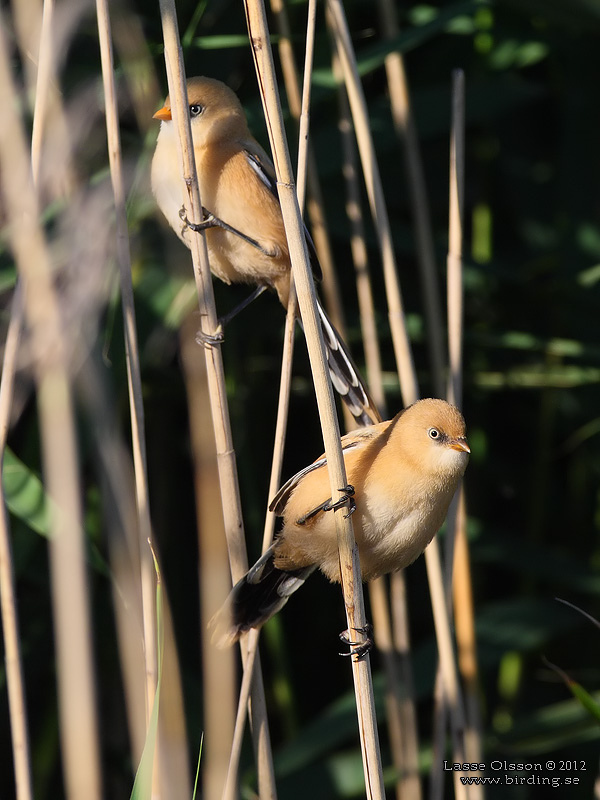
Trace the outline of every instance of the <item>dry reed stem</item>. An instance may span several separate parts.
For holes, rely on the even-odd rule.
[[[115,404],[107,388],[109,383],[101,373],[101,368],[91,355],[83,362],[77,377],[77,386],[82,405],[93,422],[91,427],[98,459],[99,482],[102,495],[111,572],[110,588],[112,593],[118,641],[118,650],[123,681],[133,762],[137,763],[141,757],[146,737],[146,699],[145,682],[139,680],[145,671],[142,629],[140,556],[137,532],[137,511],[134,500],[135,491],[130,452],[117,434],[117,421],[112,417]]]
[[[465,137],[465,79],[463,70],[456,70],[452,77],[452,124],[450,164],[449,241],[447,260],[449,366],[448,399],[458,407],[462,406],[463,353],[463,293],[462,266],[465,163],[464,159]],[[445,570],[446,593],[450,606],[453,583],[458,601],[454,604],[457,638],[459,667],[465,684],[465,698],[467,714],[466,746],[468,761],[479,762],[482,748],[481,739],[479,704],[477,693],[477,670],[474,611],[466,529],[466,514],[464,490],[462,484],[448,515]],[[483,795],[479,786],[471,792],[474,797]]]
[[[310,100],[312,68],[314,55],[314,43],[316,20],[316,0],[309,0],[307,14],[307,27],[301,112],[299,123],[299,133],[298,162],[296,182],[296,189],[299,208],[303,210],[306,191],[308,156],[308,141],[310,121]]]
[[[6,103],[6,109],[0,120],[0,171],[4,179],[2,186],[9,227],[9,241],[24,284],[25,314],[30,333],[34,375],[38,391],[38,403],[45,481],[48,493],[53,497],[57,510],[51,522],[50,559],[52,599],[56,638],[59,710],[66,796],[73,799],[82,797],[101,800],[100,775],[89,606],[87,591],[75,430],[67,351],[46,243],[38,221],[37,199],[30,172],[30,156],[27,151],[22,123],[17,113],[18,101],[10,72],[4,23],[0,19],[0,91]]]
[[[417,800],[423,795],[419,769],[419,743],[414,681],[411,656],[409,620],[405,574],[402,572],[393,573],[390,577],[390,602],[392,609],[393,642],[398,659],[398,670],[400,675],[401,696],[400,705],[401,725],[404,732],[403,741],[403,750],[404,772],[399,781],[399,787],[403,798],[410,800]]]
[[[155,600],[156,590],[156,577],[152,554],[149,544],[152,540],[152,530],[150,517],[141,375],[132,282],[126,206],[126,193],[123,180],[121,149],[114,71],[114,64],[109,12],[107,0],[97,0],[96,5],[104,94],[109,162],[115,209],[116,227],[116,256],[119,269],[130,409],[133,456],[138,516],[137,523],[140,557],[143,636],[145,660],[146,710],[146,725],[150,718],[155,695],[158,672],[158,656]]]
[[[460,398],[462,329],[462,206],[464,165],[462,158],[464,135],[464,84],[461,73],[453,75],[450,163],[449,236],[448,272],[448,321],[451,375],[448,387],[448,398],[451,403]],[[453,757],[456,762],[466,757],[465,740],[466,721],[463,710],[458,717],[452,710],[456,702],[456,687],[451,686],[441,673],[436,679],[436,732],[433,737],[442,749],[446,720],[446,715],[443,706],[445,702],[449,703],[453,738]],[[451,589],[456,521],[459,494],[457,492],[447,515],[446,557],[444,575],[444,590],[447,608],[451,608]],[[432,783],[441,792],[443,784],[443,773],[439,757],[434,763]],[[466,788],[454,777],[456,796],[476,796],[480,789],[472,787]],[[440,672],[444,669],[440,652]]]
[[[416,800],[421,797],[421,788],[418,757],[418,737],[416,725],[416,712],[409,647],[398,650],[393,634],[386,581],[383,576],[369,583],[369,588],[374,627],[375,642],[382,655],[386,681],[386,693],[385,697],[392,759],[397,774],[396,785],[396,795],[399,800]],[[407,617],[406,598],[403,590],[402,598],[396,598],[397,605],[403,608]],[[396,573],[402,577],[404,573]],[[404,590],[404,580],[401,584]]]
[[[51,197],[63,195],[72,188],[75,181],[71,157],[71,136],[63,105],[63,100],[56,81],[56,70],[55,63],[58,57],[56,50],[55,11],[54,0],[44,0],[41,10],[41,19],[39,49],[36,66],[35,96],[34,100],[31,151],[32,172],[34,181],[39,191],[43,182],[44,192]],[[44,170],[42,170],[42,152],[45,145],[48,156],[44,161]],[[27,35],[24,30],[22,34],[23,39]]]
[[[294,186],[280,108],[264,5],[260,0],[255,3],[245,2],[248,25],[278,183],[278,189],[291,260],[308,348],[328,464],[332,497],[337,497],[340,486],[345,486],[346,478],[340,443],[339,428],[334,408],[332,390],[327,370],[322,334],[317,316],[315,291],[309,266],[301,217]],[[369,661],[368,657],[360,661],[352,660],[367,797],[384,798],[384,792]],[[338,537],[343,590],[349,628],[358,628],[364,625],[364,609],[359,565],[350,516],[334,512]]]
[[[279,33],[278,50],[290,113],[298,124],[299,138],[299,150],[297,188],[300,210],[304,208],[305,194],[305,180],[308,187],[306,208],[311,227],[311,233],[323,275],[322,290],[328,315],[341,336],[345,339],[345,319],[324,210],[324,203],[316,161],[313,150],[307,140],[309,125],[310,82],[314,47],[314,36],[316,20],[316,0],[309,0],[307,16],[307,28],[304,70],[304,87],[301,95],[297,68],[291,43],[292,34],[286,7],[282,0],[270,0]],[[342,408],[346,429],[354,426],[354,419],[343,403]]]
[[[32,796],[31,764],[23,673],[18,632],[18,622],[10,538],[10,523],[4,492],[4,483],[0,479],[0,596],[10,718],[16,793],[18,800],[29,800]],[[34,103],[34,130],[42,131],[45,114],[41,113],[42,96],[47,97],[47,86],[40,87],[42,91],[36,94],[33,90],[38,79],[48,81],[50,69],[38,70],[33,58],[34,53],[47,53],[51,51],[48,41],[52,4],[49,9],[33,3],[27,7],[28,14],[18,13],[24,10],[23,3],[14,8],[13,19],[22,56],[27,82],[31,90],[29,97]],[[0,474],[3,467],[12,403],[18,351],[24,318],[24,303],[21,282],[17,276],[5,346],[0,392]],[[41,143],[41,136],[31,146],[32,174],[34,184],[38,184]],[[42,15],[46,18],[46,26],[42,28]]]
[[[311,229],[311,233],[323,274],[322,291],[328,313],[334,325],[343,337],[345,329],[344,314],[340,299],[333,258],[324,210],[324,204],[314,152],[309,144],[307,155],[307,175],[308,195],[306,203],[306,209]],[[271,6],[279,34],[278,49],[284,84],[291,115],[299,125],[302,112],[300,84],[291,42],[292,34],[286,7],[282,0],[271,0]]]
[[[214,499],[220,496],[217,456],[212,428],[205,359],[198,357],[198,348],[195,342],[196,319],[191,315],[184,326],[180,336],[189,412],[191,440],[193,449],[196,508],[198,524],[200,606],[202,629],[206,630],[209,620],[225,600],[231,586],[223,518],[220,506]],[[222,796],[230,755],[233,735],[237,692],[235,654],[234,648],[217,649],[207,635],[201,639],[203,671],[203,722],[204,742],[201,757],[203,796],[212,800]]]
[[[290,290],[284,335],[281,372],[272,462],[268,493],[269,503],[270,498],[274,497],[281,485],[281,477],[285,443],[286,430],[288,418],[292,376],[292,366],[296,320],[297,298],[294,284],[292,279]],[[262,552],[266,551],[272,542],[275,530],[276,514],[267,508],[263,533]]]
[[[384,61],[390,96],[390,102],[394,126],[402,141],[405,167],[416,241],[416,249],[423,292],[426,323],[428,332],[427,341],[430,357],[432,381],[436,396],[440,397],[444,395],[445,356],[439,281],[436,268],[434,242],[425,179],[417,132],[411,106],[409,89],[404,66],[404,60],[401,52],[390,52]],[[381,27],[384,39],[392,39],[399,34],[396,9],[392,0],[378,0],[381,22]]]
[[[286,319],[279,396],[268,497],[273,497],[281,484],[281,475],[289,408],[294,340],[294,334],[297,310],[297,297],[292,276]],[[314,47],[315,15],[314,1],[311,0],[308,15],[304,86],[301,103],[296,116],[300,123],[297,186],[298,207],[302,208],[306,182],[306,170],[310,151],[308,136],[309,125],[310,79]],[[280,40],[280,58],[285,61],[284,75],[288,74],[290,95],[296,99],[299,94],[297,73],[289,38],[282,36]],[[263,536],[262,553],[271,545],[274,534],[276,515],[267,508]],[[239,711],[236,720],[236,746],[241,748],[241,735],[245,721],[244,712],[244,690],[240,694]],[[271,5],[276,7],[280,25],[285,30],[289,29],[285,7],[276,1]],[[238,768],[239,754],[234,748],[232,752],[227,783],[232,786],[231,771]],[[248,657],[253,660],[258,642],[258,636],[248,636]]]
[[[286,319],[277,415],[268,498],[274,497],[280,485],[285,442],[285,436],[288,419],[295,328],[297,308],[297,297],[292,276]],[[312,65],[315,13],[312,0],[308,20],[304,91],[302,95],[300,118],[301,122],[299,140],[297,193],[299,207],[302,208],[302,199],[306,182],[306,168],[308,148],[308,129],[310,94],[310,74]],[[237,774],[245,720],[246,694],[250,687],[250,683],[245,672],[238,705],[233,746],[228,770],[227,787],[223,797],[228,797],[234,785],[233,775]],[[277,516],[267,507],[263,534],[262,553],[272,544]],[[247,639],[248,660],[246,670],[253,664],[259,640],[259,636],[249,635]],[[297,80],[291,47],[284,47],[283,51],[288,62],[288,70],[293,74],[294,80],[293,90],[297,89]]]
[[[49,78],[54,74],[53,62],[54,62],[52,27],[54,22],[54,0],[43,0],[42,19],[40,37],[40,45],[38,55],[36,91],[35,98],[35,109],[32,132],[31,154],[32,172],[35,177],[39,177],[42,142],[46,127],[47,112],[52,98],[52,89]]]
[[[443,697],[436,693],[436,700],[440,699],[448,705],[452,738],[454,760],[461,763],[465,761],[464,737],[465,733],[465,717],[463,700],[458,677],[447,604],[445,599],[443,575],[439,546],[434,548],[430,545],[426,551],[426,564],[432,602],[435,629],[440,663],[439,672],[439,684],[443,690]],[[461,783],[459,774],[453,775],[456,798],[469,798],[469,789]]]
[[[243,532],[243,523],[235,457],[228,410],[222,357],[220,347],[205,347],[205,352],[209,393],[217,453],[223,515],[233,582],[237,582],[249,568]],[[184,67],[175,8],[173,0],[160,0],[160,5],[165,47],[165,61],[174,123],[177,127],[182,167],[182,198],[189,217],[194,220],[201,219],[201,206],[188,111]],[[259,793],[262,798],[274,798],[276,793],[263,683],[258,657],[254,672],[250,715],[257,762]],[[216,330],[217,318],[205,239],[202,235],[191,239],[191,251],[200,309],[202,332],[211,334]],[[242,660],[246,661],[246,654],[242,646]]]
[[[285,441],[285,430],[287,426],[291,385],[291,377],[297,304],[297,296],[292,277],[287,309],[278,405],[271,472],[269,485],[268,498],[274,497],[280,485]],[[309,8],[307,28],[307,43],[305,65],[305,81],[298,116],[300,124],[297,185],[298,204],[302,210],[307,177],[306,173],[309,151],[308,132],[309,128],[310,80],[314,47],[315,15],[314,0],[309,0]],[[291,94],[295,97],[298,93],[298,79],[290,40],[282,35],[280,43],[280,57],[287,62],[283,73],[289,76]],[[267,508],[263,537],[262,552],[269,547],[273,539],[276,515]],[[283,4],[277,12],[283,28],[287,28],[287,17]]]
[[[111,570],[111,586],[118,639],[118,649],[125,691],[126,704],[134,765],[139,761],[146,739],[146,703],[145,682],[140,680],[146,670],[144,665],[139,541],[137,536],[138,514],[135,498],[135,479],[130,450],[118,435],[118,424],[114,417],[114,398],[107,389],[108,382],[102,368],[91,354],[83,363],[77,377],[77,386],[82,406],[89,416],[97,456]],[[169,607],[163,591],[163,620],[164,636],[160,704],[160,727],[166,733],[160,747],[160,777],[164,795],[171,800],[184,800],[190,797],[189,772],[187,754],[181,685]]]
[[[466,533],[467,518],[464,489],[460,490],[456,525],[459,533],[456,539],[455,550],[454,591],[455,623],[459,670],[464,683],[466,720],[465,746],[468,760],[479,764],[482,760],[483,750],[481,712],[479,697],[479,686],[474,607],[469,551]]]
[[[32,787],[31,764],[24,681],[19,636],[19,630],[10,534],[10,523],[4,491],[4,481],[0,479],[0,599],[6,675],[16,794],[17,800],[33,800]],[[23,301],[21,284],[17,282],[12,304],[12,310],[5,344],[0,391],[0,476],[3,475],[4,457],[9,426],[20,337],[23,318]]]
[[[198,348],[195,342],[196,322],[194,316],[190,316],[180,335],[189,412],[191,440],[193,449],[198,527],[200,604],[202,629],[206,630],[209,621],[228,596],[231,584],[227,563],[226,540],[221,509],[215,502],[215,498],[220,496],[217,456],[212,428],[205,359],[198,357]],[[233,648],[218,649],[210,641],[209,637],[202,636],[204,712],[202,766],[203,796],[209,798],[222,797],[233,739],[236,701],[236,668]]]
[[[259,635],[259,629],[253,628],[242,636],[240,642],[242,649],[246,651],[242,681],[240,688],[234,731],[227,770],[225,786],[222,795],[222,800],[234,800],[237,796],[237,779],[243,739],[247,706],[251,691],[254,667],[257,654]]]
[[[398,366],[402,396],[405,406],[413,403],[418,397],[416,375],[404,319],[404,310],[397,272],[390,226],[380,176],[369,126],[366,102],[360,81],[354,52],[341,0],[327,0],[327,17],[334,41],[349,99],[368,196],[379,245],[381,250],[392,340]]]
[[[150,719],[158,677],[158,651],[155,601],[156,591],[156,573],[155,569],[156,547],[153,541],[150,515],[141,373],[134,304],[126,208],[126,192],[124,186],[114,70],[113,48],[107,0],[97,0],[96,4],[105,102],[109,162],[115,207],[116,225],[116,252],[120,278],[130,408],[137,516],[136,527],[139,542],[143,633],[146,681],[146,725]],[[159,717],[158,749],[153,778],[155,796],[185,797],[188,792],[187,747],[180,684],[179,668],[166,592],[162,594],[164,623],[162,701]]]
[[[418,740],[413,681],[408,679],[411,675],[409,647],[395,653],[389,605],[385,595],[386,580],[382,578],[369,584],[376,645],[383,656],[386,679],[386,695],[387,715],[393,761],[398,774],[396,794],[419,800],[420,795],[420,783],[418,767]],[[351,249],[355,269],[361,324],[367,369],[371,391],[383,418],[387,418],[379,344],[375,322],[375,315],[360,199],[355,141],[352,130],[347,94],[341,84],[338,89],[340,113],[340,128],[344,158],[343,168],[347,197],[346,206],[351,225]],[[406,596],[403,590],[398,601],[403,607],[395,612],[407,621]],[[335,76],[339,75],[339,61],[334,56],[333,67]],[[404,574],[399,573],[391,577],[404,585]],[[404,675],[405,681],[400,680],[399,671]],[[403,698],[399,695],[403,686]]]
[[[43,0],[13,0],[11,4],[11,17],[15,32],[17,45],[19,50],[27,99],[30,109],[32,109],[36,94],[35,89],[38,76],[39,54],[41,30],[43,11]]]
[[[387,410],[383,386],[383,377],[380,350],[375,320],[375,308],[370,278],[364,224],[361,206],[355,142],[346,92],[340,84],[338,90],[339,116],[340,114],[339,129],[342,141],[343,159],[343,172],[346,188],[346,211],[351,227],[351,252],[355,270],[360,319],[367,374],[373,398],[383,418],[387,419]],[[339,75],[339,60],[334,57],[334,74]]]
[[[465,124],[464,72],[462,70],[456,70],[452,77],[452,119],[450,153],[449,237],[447,263],[449,352],[450,366],[449,383],[447,392],[449,401],[461,408],[462,403],[463,343],[463,304],[462,259],[464,193],[464,148]]]
[[[415,401],[418,395],[416,376],[404,320],[399,282],[397,277],[388,218],[368,122],[366,103],[360,81],[355,57],[342,5],[339,0],[327,0],[328,20],[333,33],[337,51],[348,92],[369,199],[383,257],[384,275],[392,335],[400,379],[402,395],[406,405]],[[448,610],[444,594],[440,553],[438,541],[435,537],[425,551],[425,556],[438,646],[445,690],[449,699],[453,731],[457,752],[463,752],[464,710],[457,675]],[[458,786],[457,794],[463,790]]]

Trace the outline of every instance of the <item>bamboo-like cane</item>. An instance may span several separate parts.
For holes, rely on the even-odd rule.
[[[389,90],[391,110],[395,129],[402,141],[406,175],[416,242],[416,250],[423,292],[428,344],[430,358],[432,381],[436,396],[442,397],[444,392],[445,356],[439,281],[436,269],[434,242],[422,161],[402,53],[395,51],[386,55],[385,66]],[[399,34],[396,8],[392,0],[378,0],[383,39],[392,39]]]
[[[0,479],[0,603],[5,656],[5,661],[16,792],[17,800],[32,800],[31,762],[20,641],[10,536],[10,525],[4,490],[4,481]],[[13,299],[11,316],[5,345],[0,392],[0,475],[3,474],[4,456],[9,425],[19,344],[23,318],[22,284],[17,283]]]
[[[96,4],[104,90],[109,159],[116,218],[117,261],[119,267],[126,354],[136,497],[138,543],[140,554],[141,605],[144,645],[146,704],[146,723],[150,720],[158,675],[158,651],[155,601],[156,577],[154,561],[157,557],[156,546],[153,542],[149,503],[144,417],[139,350],[137,339],[126,209],[126,193],[124,187],[114,69],[113,49],[107,0],[98,0]],[[166,593],[163,593],[165,632],[163,647],[163,673],[162,702],[153,781],[153,793],[157,796],[185,797],[188,782],[187,745],[181,733],[185,731],[179,685],[179,669]],[[168,778],[178,773],[177,785],[173,784]]]
[[[310,118],[310,101],[312,66],[313,66],[316,17],[316,0],[309,0],[307,14],[307,27],[301,112],[299,124],[299,145],[296,189],[299,207],[302,211],[305,202],[309,149],[308,142]]]
[[[334,267],[333,256],[325,216],[323,199],[314,152],[309,144],[307,151],[306,160],[308,195],[306,205],[307,215],[311,228],[311,232],[323,274],[322,290],[327,310],[332,322],[343,337],[345,329],[344,316]],[[278,49],[285,88],[291,115],[299,125],[303,113],[299,78],[292,48],[292,32],[284,0],[271,0],[271,6],[279,34]],[[310,38],[312,11],[308,11],[307,37]],[[305,70],[305,82],[309,73]],[[307,58],[312,57],[307,52]],[[301,201],[300,208],[304,208]]]
[[[217,452],[223,514],[233,582],[237,582],[247,570],[248,563],[243,533],[243,523],[235,457],[227,405],[223,364],[219,347],[205,347],[209,393]],[[189,217],[198,220],[202,214],[188,111],[184,69],[175,8],[173,0],[160,0],[160,5],[165,46],[165,61],[174,123],[177,127],[182,167],[182,195]],[[251,707],[251,720],[257,760],[260,797],[274,798],[276,793],[262,676],[257,657],[254,673]],[[211,335],[216,329],[217,319],[206,245],[203,235],[191,238],[191,250],[200,307],[202,331]],[[243,661],[247,660],[247,652],[243,636],[240,646]]]
[[[482,751],[477,671],[474,612],[468,546],[466,535],[466,511],[464,489],[462,485],[448,516],[445,568],[446,593],[450,604],[453,583],[455,595],[454,611],[455,617],[459,668],[464,681],[467,718],[466,740],[467,760],[480,764]],[[453,72],[452,95],[452,128],[450,162],[449,243],[447,261],[449,360],[448,400],[458,406],[462,406],[463,348],[463,301],[462,256],[464,207],[465,87],[463,70]],[[480,785],[472,793],[474,797],[483,797],[483,791]]]
[[[388,218],[373,146],[369,130],[366,103],[360,82],[354,53],[344,12],[340,0],[328,0],[327,11],[348,92],[368,194],[382,252],[386,290],[390,312],[390,323],[404,402],[410,405],[418,396],[416,376],[404,320],[399,282],[397,277]],[[438,541],[435,537],[425,551],[425,555],[437,641],[445,689],[450,705],[456,753],[464,752],[464,709],[457,674],[447,604],[444,596],[441,560]],[[463,791],[459,785],[456,794]]]
[[[393,248],[391,230],[369,125],[365,99],[360,82],[355,56],[342,3],[338,0],[327,0],[327,17],[332,33],[348,94],[371,211],[381,250],[392,340],[398,366],[402,396],[406,406],[412,403],[418,398],[416,374],[404,319],[404,310]]]
[[[346,209],[351,228],[351,251],[355,269],[361,328],[365,354],[366,370],[373,398],[383,418],[388,418],[384,391],[380,349],[378,339],[375,320],[375,307],[370,278],[363,217],[361,208],[356,150],[347,95],[341,84],[338,91],[338,100],[340,120],[339,124],[344,158],[342,169],[346,186]],[[339,60],[334,56],[334,75],[339,73]]]
[[[0,173],[3,179],[2,188],[9,225],[9,239],[24,285],[25,313],[30,332],[34,374],[37,386],[44,473],[47,490],[55,501],[57,510],[51,523],[50,557],[53,609],[56,633],[58,688],[66,795],[74,800],[83,797],[100,800],[101,788],[88,594],[87,590],[76,442],[67,345],[64,338],[57,298],[52,282],[52,270],[44,237],[39,225],[38,207],[21,120],[17,114],[18,102],[10,71],[4,22],[0,19],[0,91],[7,105],[0,121]]]
[[[327,371],[322,333],[317,316],[314,288],[309,266],[300,213],[294,188],[276,84],[264,4],[259,2],[245,2],[248,26],[274,160],[280,200],[310,359],[328,464],[332,497],[337,497],[341,487],[345,486],[345,470],[341,451],[339,429],[334,408],[332,390]],[[372,798],[384,798],[384,792],[369,661],[367,657],[361,660],[352,659],[367,797]],[[349,628],[362,628],[365,623],[360,571],[350,516],[335,512],[343,591]]]
[[[150,516],[141,375],[131,274],[131,260],[127,225],[126,196],[123,178],[120,137],[114,71],[113,49],[107,0],[97,0],[96,5],[105,105],[109,160],[116,219],[116,253],[119,270],[124,328],[134,467],[138,516],[138,529],[140,556],[142,611],[145,662],[146,712],[146,724],[150,717],[155,696],[158,671],[158,659],[155,596],[156,576],[150,544],[153,540]]]
[[[414,691],[408,645],[396,650],[392,630],[397,628],[390,621],[390,609],[385,588],[387,584],[383,577],[369,584],[369,590],[374,626],[375,642],[383,657],[386,680],[386,706],[393,762],[398,774],[396,795],[414,800],[420,800],[420,784],[418,768],[418,740]],[[374,305],[371,287],[359,190],[356,150],[345,89],[339,85],[340,124],[344,161],[343,171],[346,182],[347,210],[352,229],[351,246],[355,269],[365,356],[371,391],[384,419],[387,417],[379,346],[375,321]],[[397,616],[401,614],[403,620],[408,620],[404,575],[402,571],[392,576],[392,584],[400,583],[401,593],[393,607]],[[339,74],[339,61],[334,57],[334,74]]]
[[[268,497],[273,497],[280,485],[291,385],[291,373],[294,344],[294,333],[296,320],[297,298],[294,284],[292,279],[286,316],[280,385],[273,455]],[[305,62],[305,86],[299,111],[297,115],[300,121],[304,121],[300,126],[298,157],[297,192],[299,208],[303,208],[307,177],[306,173],[309,156],[308,128],[310,95],[310,75],[312,68],[312,55],[314,51],[315,13],[314,0],[310,0],[308,16],[306,57]],[[283,73],[288,75],[289,86],[288,90],[295,99],[298,92],[298,81],[289,38],[282,36],[280,43],[280,54],[286,63]],[[263,552],[270,546],[273,537],[276,515],[267,509],[263,537]],[[287,18],[284,5],[275,0],[272,4],[276,9],[281,27],[287,30]]]
[[[291,385],[297,301],[295,287],[292,280],[290,288],[290,295],[286,317],[279,393],[271,472],[268,493],[269,498],[274,497],[281,484],[281,478],[285,439],[285,434],[288,418],[289,404]],[[276,515],[267,508],[263,534],[262,551],[265,552],[272,542],[275,528]]]
[[[447,264],[447,294],[450,372],[448,381],[447,396],[449,401],[460,406],[462,393],[462,322],[463,318],[462,259],[462,227],[464,184],[464,75],[461,70],[453,74],[450,156],[449,241]],[[452,608],[452,577],[453,573],[458,509],[464,496],[462,485],[451,505],[448,513],[444,573],[444,586],[448,607]],[[441,761],[446,721],[441,675],[438,677],[436,696],[439,700],[436,711],[434,738],[436,756],[432,773],[432,790],[441,796],[443,789],[443,773]],[[469,797],[481,797],[481,788],[473,784],[469,789]],[[471,758],[466,750],[465,737],[465,758]],[[461,755],[455,750],[455,760]]]
[[[230,576],[227,562],[226,541],[220,504],[216,500],[220,495],[217,456],[211,422],[205,359],[200,358],[195,340],[196,319],[191,314],[180,334],[182,357],[188,401],[191,440],[194,458],[195,492],[198,526],[200,607],[203,630],[230,590]],[[204,743],[201,756],[203,797],[217,798],[222,796],[232,745],[235,704],[237,695],[235,653],[233,648],[217,649],[205,635],[201,642],[202,648],[204,709],[203,718]],[[249,701],[246,697],[244,712]]]
[[[32,54],[38,54],[40,45],[43,10],[43,0],[21,0],[21,2],[15,2],[11,4],[12,18],[12,23],[22,63],[24,83],[29,106],[32,110],[36,92],[35,89],[38,77],[39,67],[39,58],[32,58]]]
[[[394,648],[398,658],[398,668],[401,690],[400,712],[403,735],[402,742],[402,749],[404,769],[397,786],[403,799],[418,800],[422,795],[422,788],[419,770],[419,744],[414,679],[412,667],[406,580],[403,572],[393,573],[390,579],[390,600],[392,611],[393,638]]]
[[[291,385],[291,374],[294,343],[294,333],[296,321],[297,299],[294,282],[292,278],[287,309],[276,425],[268,497],[273,497],[280,485]],[[259,639],[258,635],[251,633],[247,638],[248,658],[241,688],[236,719],[234,736],[223,799],[228,800],[233,797],[242,743],[242,735],[245,723],[245,710],[250,689],[249,672],[252,668]],[[304,132],[299,135],[298,174],[297,194],[300,209],[306,182],[306,168],[308,148],[308,107],[311,95],[306,82],[311,70],[314,32],[314,8],[308,13],[307,52],[305,74],[305,88],[303,92],[300,119],[305,119]],[[272,543],[275,527],[276,515],[267,508],[265,519],[262,548],[263,554]],[[297,89],[295,67],[291,53],[291,47],[283,47],[288,68],[288,72],[294,79],[292,90]],[[282,5],[280,14],[286,13]]]
[[[465,120],[464,71],[456,70],[452,77],[452,116],[450,154],[449,236],[447,264],[449,350],[450,368],[447,395],[450,402],[461,408],[462,403],[463,345],[463,303],[462,258],[464,198],[464,152]]]
[[[7,512],[3,481],[0,482],[0,599],[6,668],[16,793],[18,800],[30,800],[32,793],[31,764],[24,683],[18,629],[18,620],[13,571],[9,516]],[[32,69],[29,59],[25,59],[25,66],[30,85],[40,82],[40,91],[35,95],[34,114],[34,130],[42,131],[45,118],[41,105],[48,94],[47,90],[51,71],[49,57],[51,50],[50,32],[53,15],[53,3],[37,8],[30,7],[26,25],[23,15],[15,14],[15,26],[18,32],[18,40],[24,53],[35,52],[39,44],[40,64],[37,70]],[[3,464],[11,411],[18,352],[24,317],[24,302],[21,281],[17,278],[5,348],[0,389],[0,475]],[[32,174],[34,182],[38,183],[41,145],[41,134],[32,143]]]

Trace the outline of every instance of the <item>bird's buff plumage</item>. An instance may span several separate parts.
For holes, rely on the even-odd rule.
[[[405,409],[391,420],[357,430],[342,437],[342,445],[347,477],[354,490],[355,510],[352,517],[363,579],[370,580],[405,567],[419,556],[442,525],[452,498],[467,465],[470,450],[467,443],[464,419],[457,409],[442,400],[424,399]],[[242,632],[261,625],[281,608],[317,567],[332,581],[340,581],[339,560],[334,512],[327,509],[330,491],[325,457],[321,457],[289,480],[280,490],[270,506],[283,520],[282,529],[273,544],[233,589],[226,603],[213,619],[214,638],[218,645],[225,646],[237,640]]]
[[[201,198],[204,209],[228,227],[207,227],[205,233],[212,273],[226,283],[249,283],[274,289],[283,305],[287,308],[290,287],[291,263],[276,186],[275,174],[270,159],[250,133],[242,106],[233,91],[219,81],[203,77],[189,79],[187,85],[193,143]],[[169,98],[155,116],[161,123],[151,171],[152,186],[159,207],[178,236],[189,247],[191,236],[197,235],[180,217],[182,198],[182,183],[177,144],[177,131],[171,119]],[[343,342],[319,304],[318,311],[323,331],[332,383],[359,424],[368,425],[381,419],[365,385]],[[307,244],[315,279],[322,276],[313,244],[307,231]]]

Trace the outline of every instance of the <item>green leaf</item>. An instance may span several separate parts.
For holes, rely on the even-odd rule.
[[[578,683],[571,678],[566,672],[556,665],[550,662],[548,659],[544,658],[546,665],[559,675],[567,687],[579,702],[583,708],[587,710],[594,718],[600,721],[600,704]]]
[[[34,531],[44,536],[49,536],[50,530],[50,512],[51,506],[39,477],[33,472],[7,447],[4,454],[2,477],[5,496],[8,508],[14,515],[23,521]]]

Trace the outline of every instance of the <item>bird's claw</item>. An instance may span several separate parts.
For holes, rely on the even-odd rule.
[[[269,257],[277,257],[280,253],[279,249],[270,250],[265,248],[256,240],[240,231],[227,223],[218,217],[212,212],[202,206],[202,212],[203,220],[198,223],[191,223],[187,217],[186,211],[183,205],[178,213],[183,223],[183,232],[187,228],[195,232],[203,232],[211,228],[219,228],[232,234],[240,238],[264,254]]]
[[[363,635],[366,641],[360,642],[350,640],[350,630],[342,631],[339,635],[340,640],[351,647],[349,652],[338,653],[342,656],[354,656],[356,661],[360,660],[368,654],[374,645],[373,634],[373,626],[368,622],[364,627],[354,628],[352,630]]]
[[[213,334],[206,333],[200,330],[196,334],[196,343],[206,348],[213,347],[221,344],[224,340],[224,334],[222,326],[219,324],[216,330]]]
[[[348,497],[349,502],[349,506],[348,511],[347,513],[343,515],[345,519],[349,518],[356,510],[356,502],[352,496]]]
[[[353,498],[355,493],[354,485],[348,484],[348,485],[339,489],[342,495],[335,503],[330,499],[323,507],[324,511],[336,510],[344,506],[349,501],[349,510],[345,517],[346,518],[352,514],[356,509],[356,504]]]
[[[191,230],[195,232],[202,232],[209,228],[214,227],[219,225],[220,221],[215,217],[213,213],[202,207],[202,212],[203,220],[197,224],[189,221],[186,210],[184,205],[182,205],[179,211],[179,216],[183,224],[183,229],[189,228]]]

